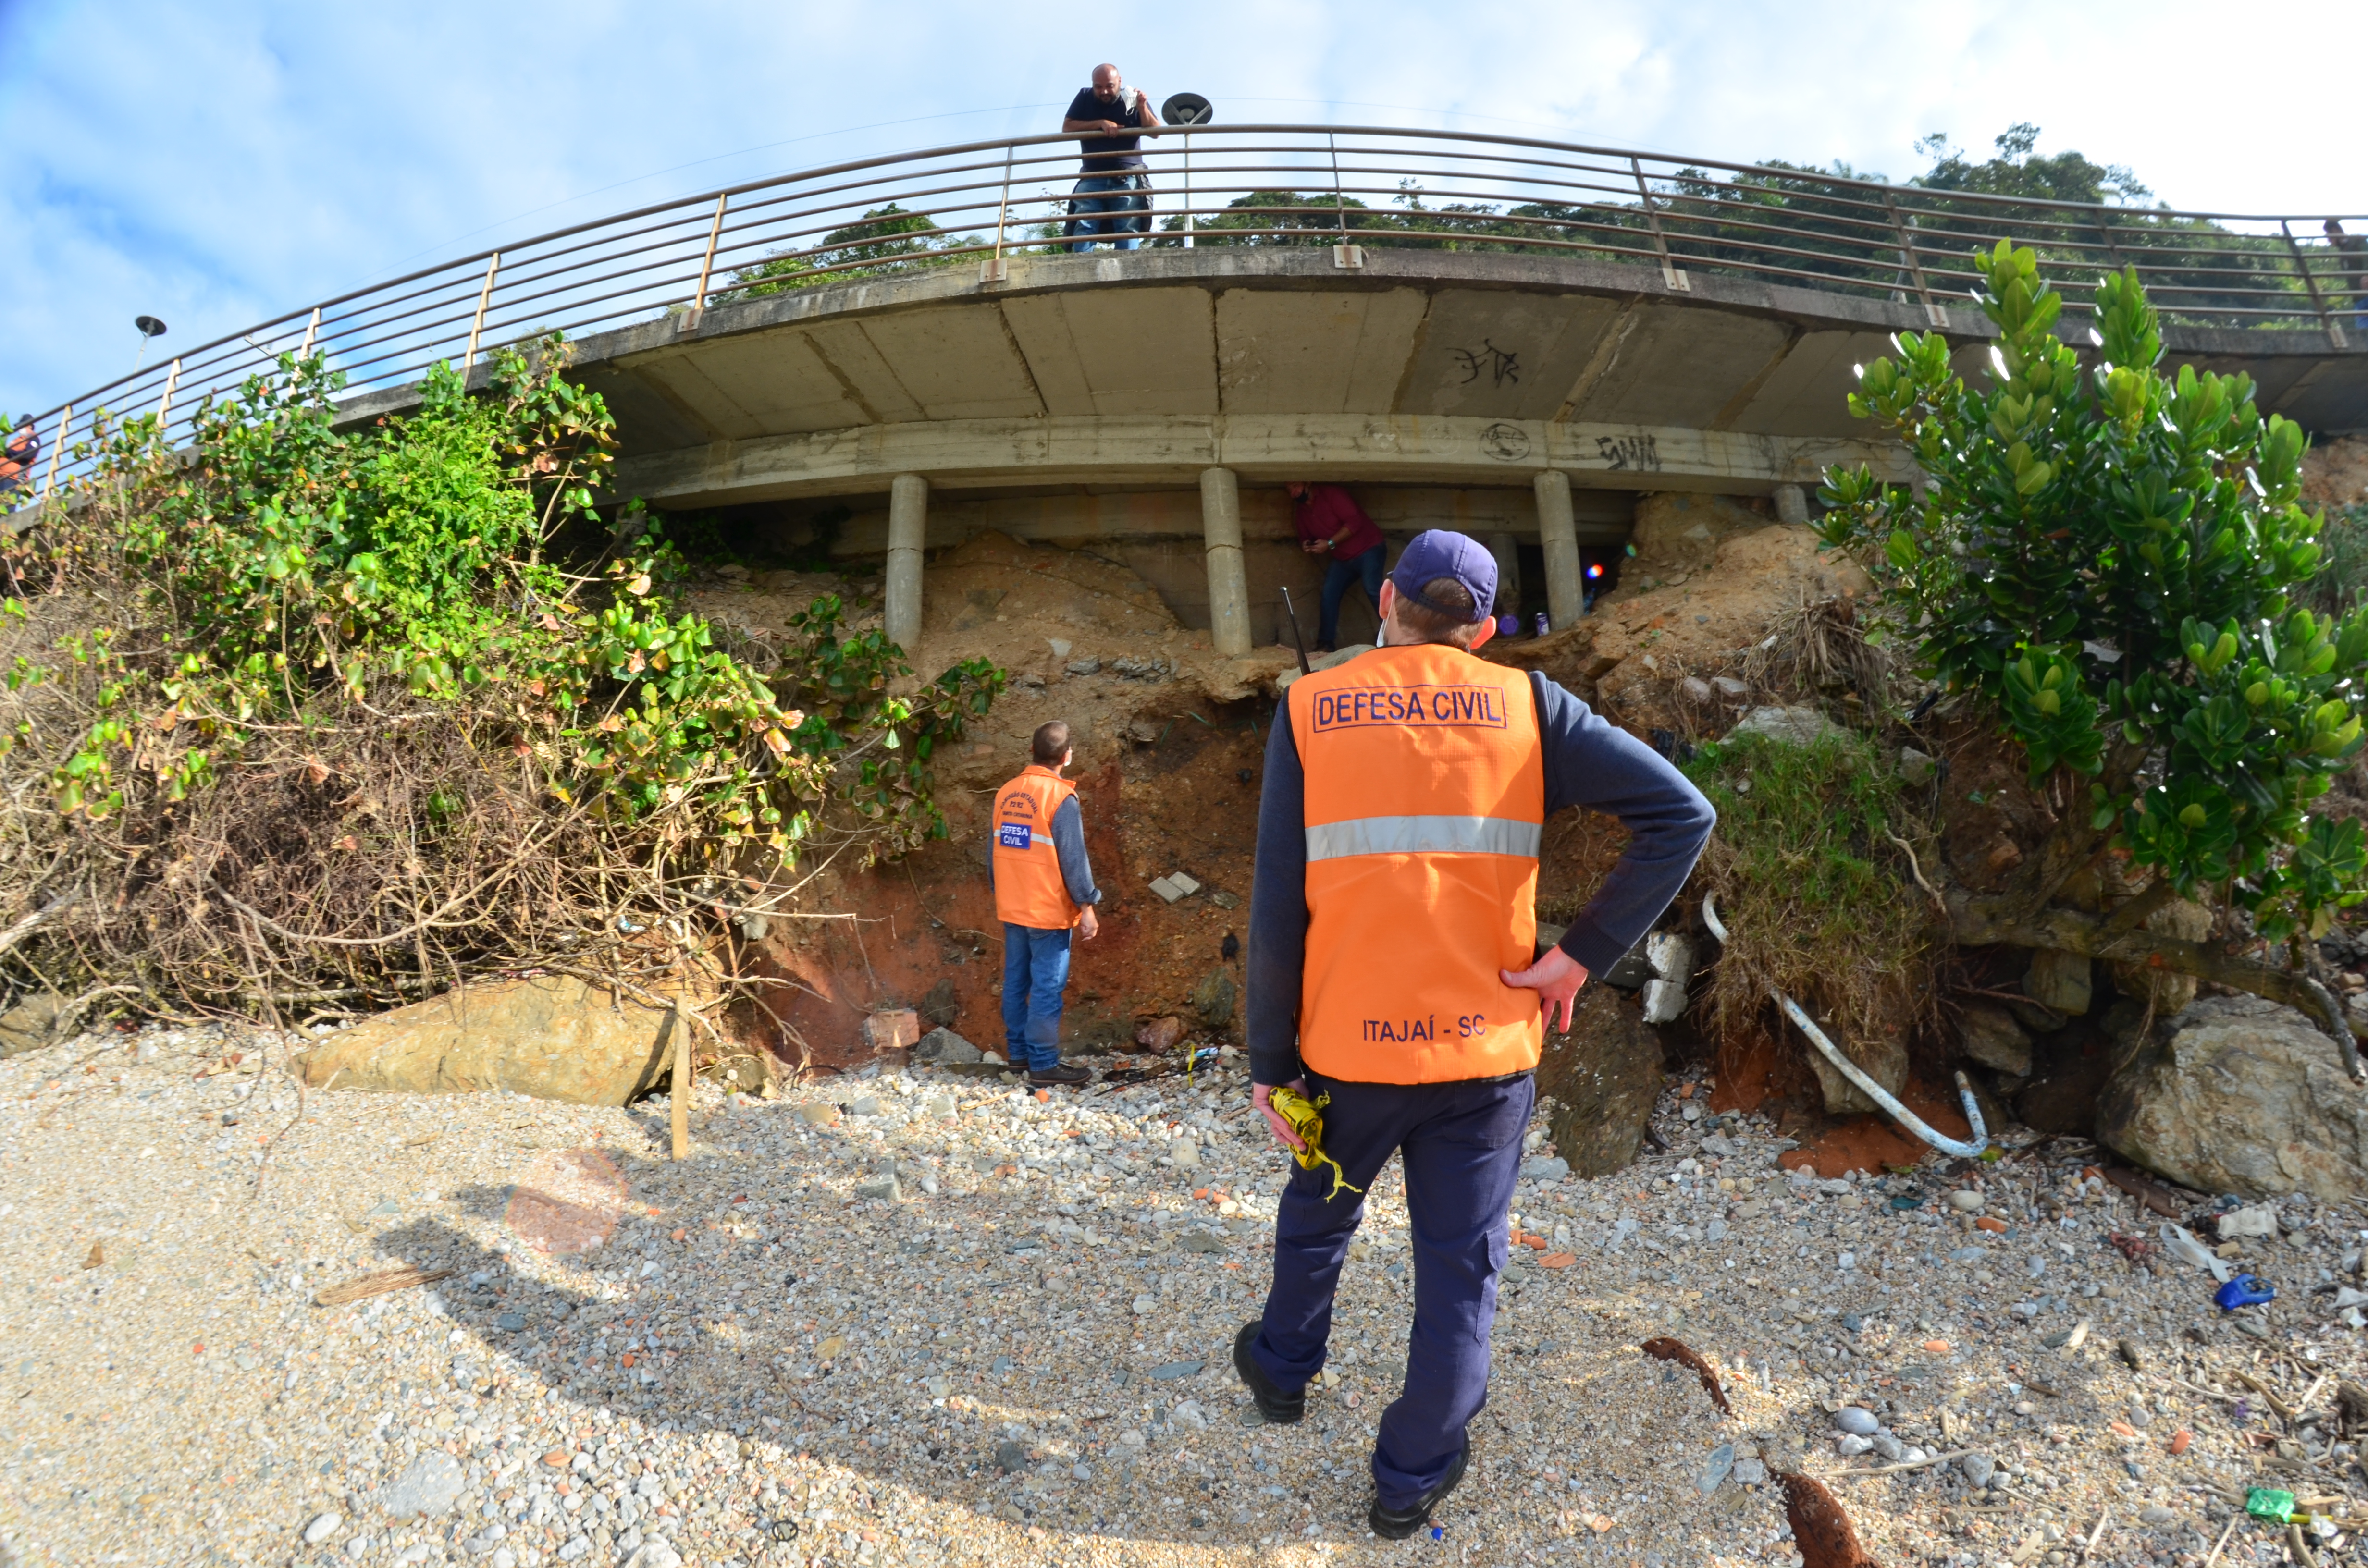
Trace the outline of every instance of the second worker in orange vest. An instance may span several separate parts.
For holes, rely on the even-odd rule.
[[[989,868],[1005,939],[1004,1015],[1009,1066],[1028,1072],[1033,1085],[1082,1085],[1091,1076],[1085,1069],[1060,1061],[1058,1040],[1073,936],[1090,941],[1099,929],[1095,907],[1100,900],[1086,849],[1075,786],[1063,776],[1074,760],[1068,724],[1056,720],[1038,727],[1031,739],[1031,765],[998,790]]]
[[[1708,802],[1670,764],[1548,679],[1473,656],[1487,637],[1497,585],[1495,560],[1475,540],[1435,529],[1411,540],[1382,592],[1383,645],[1292,683],[1268,744],[1253,887],[1246,1017],[1255,1101],[1286,1145],[1298,1141],[1267,1102],[1277,1086],[1325,1096],[1323,1144],[1348,1186],[1365,1188],[1394,1152],[1402,1157],[1414,1267],[1414,1314],[1403,1395],[1382,1415],[1372,1459],[1372,1528],[1388,1540],[1412,1535],[1465,1473],[1469,1422],[1485,1402],[1496,1291],[1546,1021],[1558,1013],[1562,1028],[1588,971],[1606,969],[1653,926],[1691,870],[1713,823]],[[1278,1207],[1272,1285],[1264,1312],[1236,1336],[1235,1366],[1269,1421],[1299,1420],[1306,1384],[1325,1365],[1334,1288],[1364,1205],[1324,1166],[1293,1169]],[[1570,804],[1612,812],[1632,834],[1624,856],[1554,949],[1537,959],[1534,903],[1544,821]]]

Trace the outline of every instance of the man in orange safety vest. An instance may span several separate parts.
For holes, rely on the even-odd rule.
[[[1056,720],[1038,727],[1031,740],[1031,765],[998,790],[990,866],[998,915],[1004,926],[1005,968],[1003,1007],[1009,1065],[1039,1086],[1083,1085],[1092,1076],[1085,1068],[1060,1062],[1058,1034],[1071,956],[1071,933],[1087,941],[1098,935],[1100,892],[1094,884],[1075,786],[1062,776],[1075,762],[1068,724]]]
[[[1648,932],[1685,881],[1713,824],[1709,803],[1668,762],[1549,679],[1474,656],[1494,628],[1497,563],[1478,540],[1436,529],[1413,539],[1380,593],[1381,645],[1292,683],[1269,738],[1253,882],[1246,1017],[1254,1101],[1285,1145],[1304,1146],[1269,1101],[1280,1086],[1322,1100],[1322,1150],[1339,1165],[1293,1169],[1278,1207],[1271,1289],[1263,1313],[1236,1335],[1235,1366],[1268,1421],[1294,1422],[1326,1358],[1334,1290],[1364,1206],[1359,1195],[1395,1152],[1402,1160],[1414,1268],[1414,1312],[1403,1395],[1381,1415],[1372,1464],[1376,1487],[1368,1522],[1385,1540],[1411,1536],[1466,1472],[1469,1422],[1485,1403],[1496,1291],[1547,1019],[1566,1029],[1577,990]],[[1554,948],[1537,955],[1535,903],[1543,823],[1569,804],[1614,813],[1632,835],[1622,858]]]

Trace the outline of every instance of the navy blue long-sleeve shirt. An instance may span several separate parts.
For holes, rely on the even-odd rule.
[[[1633,835],[1623,856],[1561,938],[1559,948],[1595,976],[1605,971],[1653,926],[1683,885],[1714,825],[1714,812],[1700,791],[1665,757],[1600,717],[1567,689],[1532,672],[1543,759],[1544,809],[1548,818],[1568,805],[1600,811],[1617,817]],[[1305,893],[1306,852],[1304,770],[1288,715],[1279,711],[1269,735],[1260,804],[1252,893],[1245,1013],[1252,1078],[1260,1085],[1286,1085],[1301,1075],[1298,1042],[1309,913]]]
[[[1103,898],[1094,881],[1082,828],[1082,812],[1074,793],[1056,808],[1049,828],[1065,888],[1072,902],[1082,907],[1098,904]],[[994,858],[991,848],[986,861],[991,887],[994,874]]]

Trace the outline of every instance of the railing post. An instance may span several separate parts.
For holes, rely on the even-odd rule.
[[[1336,218],[1339,237],[1334,248],[1334,266],[1340,268],[1360,268],[1363,265],[1361,246],[1349,244],[1345,218],[1345,202],[1338,156],[1337,136],[1327,132],[1327,145],[1329,149],[1336,199]]]
[[[45,506],[53,489],[61,457],[71,429],[74,410],[71,403],[63,407],[40,494],[40,501]]]
[[[2306,257],[2292,233],[2288,220],[2280,219],[2281,231],[2295,261],[2305,285],[2332,347],[2340,349],[2348,347],[2348,339],[2340,323],[2331,312],[2308,266]]]
[[[467,345],[459,368],[462,387],[466,388],[471,367],[476,355],[501,259],[501,254],[497,250],[490,257],[467,341]]]
[[[1008,271],[1004,256],[1004,250],[1014,148],[1008,142],[1000,199],[994,256],[982,265],[980,279],[982,283],[1007,281]]]
[[[1632,155],[1629,160],[1652,238],[1660,259],[1665,283],[1673,290],[1690,291],[1690,282],[1683,270],[1675,267],[1670,250],[1661,226],[1657,211],[1637,158]]]
[[[177,356],[171,363],[161,396],[156,416],[158,433],[161,438],[165,434],[169,417],[169,412],[183,361]]]
[[[1190,161],[1190,133],[1189,130],[1182,133],[1183,195],[1183,248],[1195,248],[1195,224]]]
[[[692,304],[683,322],[681,331],[688,332],[696,331],[701,322],[714,257],[728,201],[728,192],[719,195],[700,267]]]
[[[1930,326],[1945,329],[1947,324],[1945,312],[1935,303],[1913,239],[1913,215],[1901,213],[1893,190],[1887,185],[1884,188],[1884,204],[1893,225],[1900,257],[1917,290]]]
[[[317,306],[312,312],[297,355],[300,361],[309,357],[322,320],[323,311]]]

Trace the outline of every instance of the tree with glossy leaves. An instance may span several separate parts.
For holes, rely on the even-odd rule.
[[[1985,389],[1967,384],[1940,334],[1900,334],[1896,355],[1864,366],[1850,407],[1904,439],[1926,478],[1922,487],[1881,483],[1865,467],[1827,472],[1824,538],[1871,561],[1921,668],[1945,687],[1984,702],[2027,759],[2032,785],[2062,807],[2044,845],[1994,894],[1952,886],[1945,894],[1956,940],[2049,949],[2186,972],[2301,1007],[2340,1040],[2361,1033],[2311,972],[2314,945],[2340,908],[2360,902],[2368,861],[2361,824],[2312,813],[2312,804],[2363,747],[2362,684],[2368,657],[2368,605],[2325,616],[2305,603],[2322,563],[2321,518],[2298,504],[2305,433],[2284,418],[2258,413],[2249,380],[2184,368],[2166,376],[2157,317],[2133,269],[2097,285],[2091,367],[2055,333],[2063,299],[2042,279],[2035,254],[2005,242],[1977,256],[1985,312],[1998,328]],[[2100,915],[2057,901],[2074,877],[2113,855],[2144,886],[2120,907]],[[2147,915],[2177,897],[2213,908],[2226,937],[2190,942],[2146,929]]]

